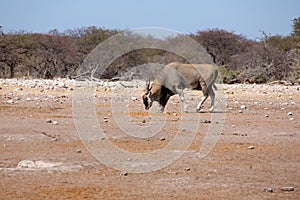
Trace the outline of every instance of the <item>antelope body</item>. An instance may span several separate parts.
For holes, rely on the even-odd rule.
[[[147,110],[151,107],[153,102],[156,101],[158,102],[160,107],[160,111],[163,112],[167,103],[169,99],[172,95],[179,94],[180,99],[184,106],[184,111],[188,111],[184,103],[184,95],[183,90],[186,88],[190,88],[196,90],[202,90],[203,94],[201,100],[197,106],[196,111],[199,112],[205,100],[210,96],[211,100],[211,106],[209,110],[211,112],[214,110],[215,94],[212,87],[216,87],[214,83],[218,75],[217,69],[214,65],[210,64],[186,64],[174,62],[165,66],[158,76],[156,77],[151,86],[149,81],[146,86],[146,90],[142,97],[145,108]]]

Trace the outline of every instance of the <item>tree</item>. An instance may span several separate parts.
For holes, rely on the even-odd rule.
[[[213,58],[216,64],[220,66],[229,64],[230,58],[230,57],[240,53],[242,53],[246,51],[248,46],[249,46],[249,42],[244,36],[236,34],[232,32],[229,32],[225,30],[216,29],[212,29],[207,31],[199,32],[195,35],[192,34],[191,37],[193,38],[203,46]]]
[[[293,21],[293,27],[292,36],[297,37],[299,38],[300,36],[300,17],[296,18],[295,18],[291,21]]]

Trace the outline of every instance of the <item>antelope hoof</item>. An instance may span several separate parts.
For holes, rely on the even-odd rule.
[[[212,106],[209,110],[209,112],[213,112],[214,111],[214,107]]]

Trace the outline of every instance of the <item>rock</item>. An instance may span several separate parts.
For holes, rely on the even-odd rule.
[[[108,122],[108,117],[104,116],[106,117],[103,117],[103,121],[106,122]]]
[[[190,171],[191,169],[192,168],[188,167],[183,170],[187,171]]]
[[[138,98],[136,97],[131,97],[131,100],[134,101],[138,100]]]
[[[52,123],[53,125],[57,125],[60,124],[56,121],[53,121]]]
[[[246,107],[245,105],[241,105],[240,107],[243,111],[244,109],[245,111]]]
[[[211,121],[209,120],[203,120],[202,123],[211,123]]]
[[[288,119],[292,121],[294,120],[296,120],[292,117]]]
[[[128,174],[128,172],[121,172],[120,175],[123,176],[127,176]]]
[[[16,168],[32,168],[36,167],[35,163],[33,162],[35,161],[27,160],[23,160],[19,162]]]
[[[22,91],[24,89],[22,88],[16,88],[13,90],[18,91]]]
[[[32,98],[28,97],[27,96],[26,101],[32,101]]]
[[[167,139],[165,137],[161,137],[160,140],[163,141]]]
[[[273,191],[273,189],[271,188],[266,188],[265,187],[264,192],[268,192],[272,193]]]
[[[77,148],[76,153],[82,153],[82,152],[79,148],[78,150]]]
[[[288,187],[282,187],[281,190],[284,191],[294,191],[294,187],[290,186]]]
[[[252,146],[249,146],[248,149],[254,149],[256,147]]]
[[[13,99],[11,99],[5,102],[9,103],[7,104],[13,104],[14,103]]]
[[[46,122],[47,123],[52,123],[52,120],[51,119],[47,119]]]
[[[287,115],[292,116],[294,114],[292,112],[288,112]]]
[[[146,123],[146,120],[144,119],[143,118],[142,123]]]
[[[269,118],[269,115],[265,115],[266,118]]]
[[[243,111],[241,110],[237,111],[240,113],[243,113]]]

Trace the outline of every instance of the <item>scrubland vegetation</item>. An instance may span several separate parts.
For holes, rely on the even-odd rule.
[[[252,83],[263,83],[278,80],[284,80],[294,83],[300,82],[300,17],[292,20],[292,32],[287,36],[272,35],[261,31],[261,38],[254,40],[247,39],[245,36],[224,30],[218,29],[212,29],[189,34],[189,36],[195,40],[203,46],[211,56],[213,61],[218,65],[224,82],[227,83],[245,82]],[[50,30],[47,34],[33,33],[22,31],[2,33],[0,37],[0,78],[38,78],[51,79],[57,77],[65,77],[74,78],[77,74],[77,70],[90,51],[103,41],[122,31],[95,27],[86,27],[60,32],[57,30]],[[186,62],[183,58],[166,51],[155,49],[141,49],[124,54],[109,66],[101,78],[114,78],[132,67],[146,63],[153,62],[164,64],[175,61]]]

